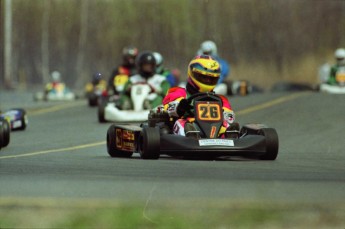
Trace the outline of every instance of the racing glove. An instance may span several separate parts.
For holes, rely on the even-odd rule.
[[[168,104],[168,112],[169,116],[174,117],[180,117],[184,115],[187,112],[191,110],[192,106],[189,104],[188,103],[186,99],[183,99],[179,101],[173,101]]]
[[[186,112],[190,112],[192,108],[192,107],[188,102],[186,99],[182,99],[178,104],[177,109],[176,108],[177,113],[179,116],[183,116]]]
[[[223,112],[224,120],[230,124],[234,122],[235,118],[235,114],[232,110],[230,111],[225,111]]]

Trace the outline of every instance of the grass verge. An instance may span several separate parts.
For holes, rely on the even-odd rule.
[[[345,224],[345,204],[309,204],[279,202],[235,201],[226,199],[213,201],[199,200],[155,201],[151,202],[136,201],[100,200],[33,199],[2,199],[0,203],[0,228],[130,228],[223,228],[343,228]]]

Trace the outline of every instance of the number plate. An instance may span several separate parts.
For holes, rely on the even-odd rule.
[[[202,139],[200,140],[199,141],[199,145],[202,146],[234,146],[234,141],[229,139]]]
[[[132,151],[134,150],[134,132],[129,130],[116,129],[116,148],[121,150]]]
[[[121,74],[116,76],[115,76],[114,80],[113,84],[114,82],[114,86],[121,86],[125,85],[128,80],[129,76],[128,78],[128,75]]]
[[[198,102],[196,105],[198,119],[204,121],[220,121],[222,117],[221,116],[221,110],[222,110],[219,104],[220,103],[206,102]]]

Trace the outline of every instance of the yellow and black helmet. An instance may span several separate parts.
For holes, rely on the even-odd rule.
[[[192,84],[199,92],[207,92],[212,91],[215,87],[219,79],[221,71],[219,63],[209,55],[199,55],[201,56],[197,56],[189,63],[188,70],[188,83]]]

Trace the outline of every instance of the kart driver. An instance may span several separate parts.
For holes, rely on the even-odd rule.
[[[220,65],[215,59],[208,55],[201,55],[196,57],[189,63],[188,70],[188,76],[186,88],[176,87],[170,89],[163,100],[164,109],[168,112],[169,116],[177,119],[174,125],[173,130],[174,134],[198,138],[200,137],[196,131],[196,129],[193,124],[193,118],[184,116],[190,107],[186,99],[191,95],[202,92],[211,92],[215,87],[219,79],[221,70]],[[226,97],[221,95],[218,95],[221,99],[223,103],[223,114],[224,118],[223,125],[219,133],[221,137],[237,138],[238,136],[239,124],[234,122],[235,116],[230,103]]]
[[[108,81],[108,93],[111,95],[118,95],[122,91],[124,86],[128,79],[128,77],[133,75],[136,73],[135,58],[136,58],[138,54],[138,50],[137,48],[132,46],[128,46],[123,48],[122,55],[123,60],[122,64],[116,67],[112,72]]]
[[[61,81],[61,76],[60,72],[56,71],[54,71],[51,73],[51,77],[52,81],[49,83],[45,85],[45,94],[47,94],[52,91],[56,89],[56,88],[60,86],[61,87],[65,87],[65,86]]]
[[[336,85],[337,83],[337,77],[341,77],[344,78],[345,76],[345,49],[341,48],[340,48],[336,50],[335,53],[336,64],[332,66],[330,71],[330,75],[328,79],[327,83],[331,85]]]
[[[162,75],[166,76],[167,79],[170,84],[171,87],[173,87],[177,85],[177,80],[176,78],[170,70],[166,68],[165,67],[163,64],[164,60],[163,56],[158,52],[153,52],[154,58],[155,56],[156,64],[156,73]]]
[[[170,85],[165,76],[156,73],[156,62],[154,56],[152,52],[142,52],[136,59],[136,65],[138,73],[130,77],[127,83],[125,84],[123,92],[121,94],[119,102],[119,108],[123,110],[127,110],[132,109],[132,101],[130,97],[131,91],[131,86],[134,84],[143,84],[141,83],[148,84],[151,88],[151,92],[145,100],[144,105],[144,109],[150,109],[162,104],[163,97],[167,92],[170,87]]]
[[[89,93],[90,93],[96,88],[102,91],[105,91],[107,86],[107,83],[105,79],[104,81],[102,74],[99,72],[95,72],[92,77],[92,81],[86,84],[85,89],[86,92]]]

